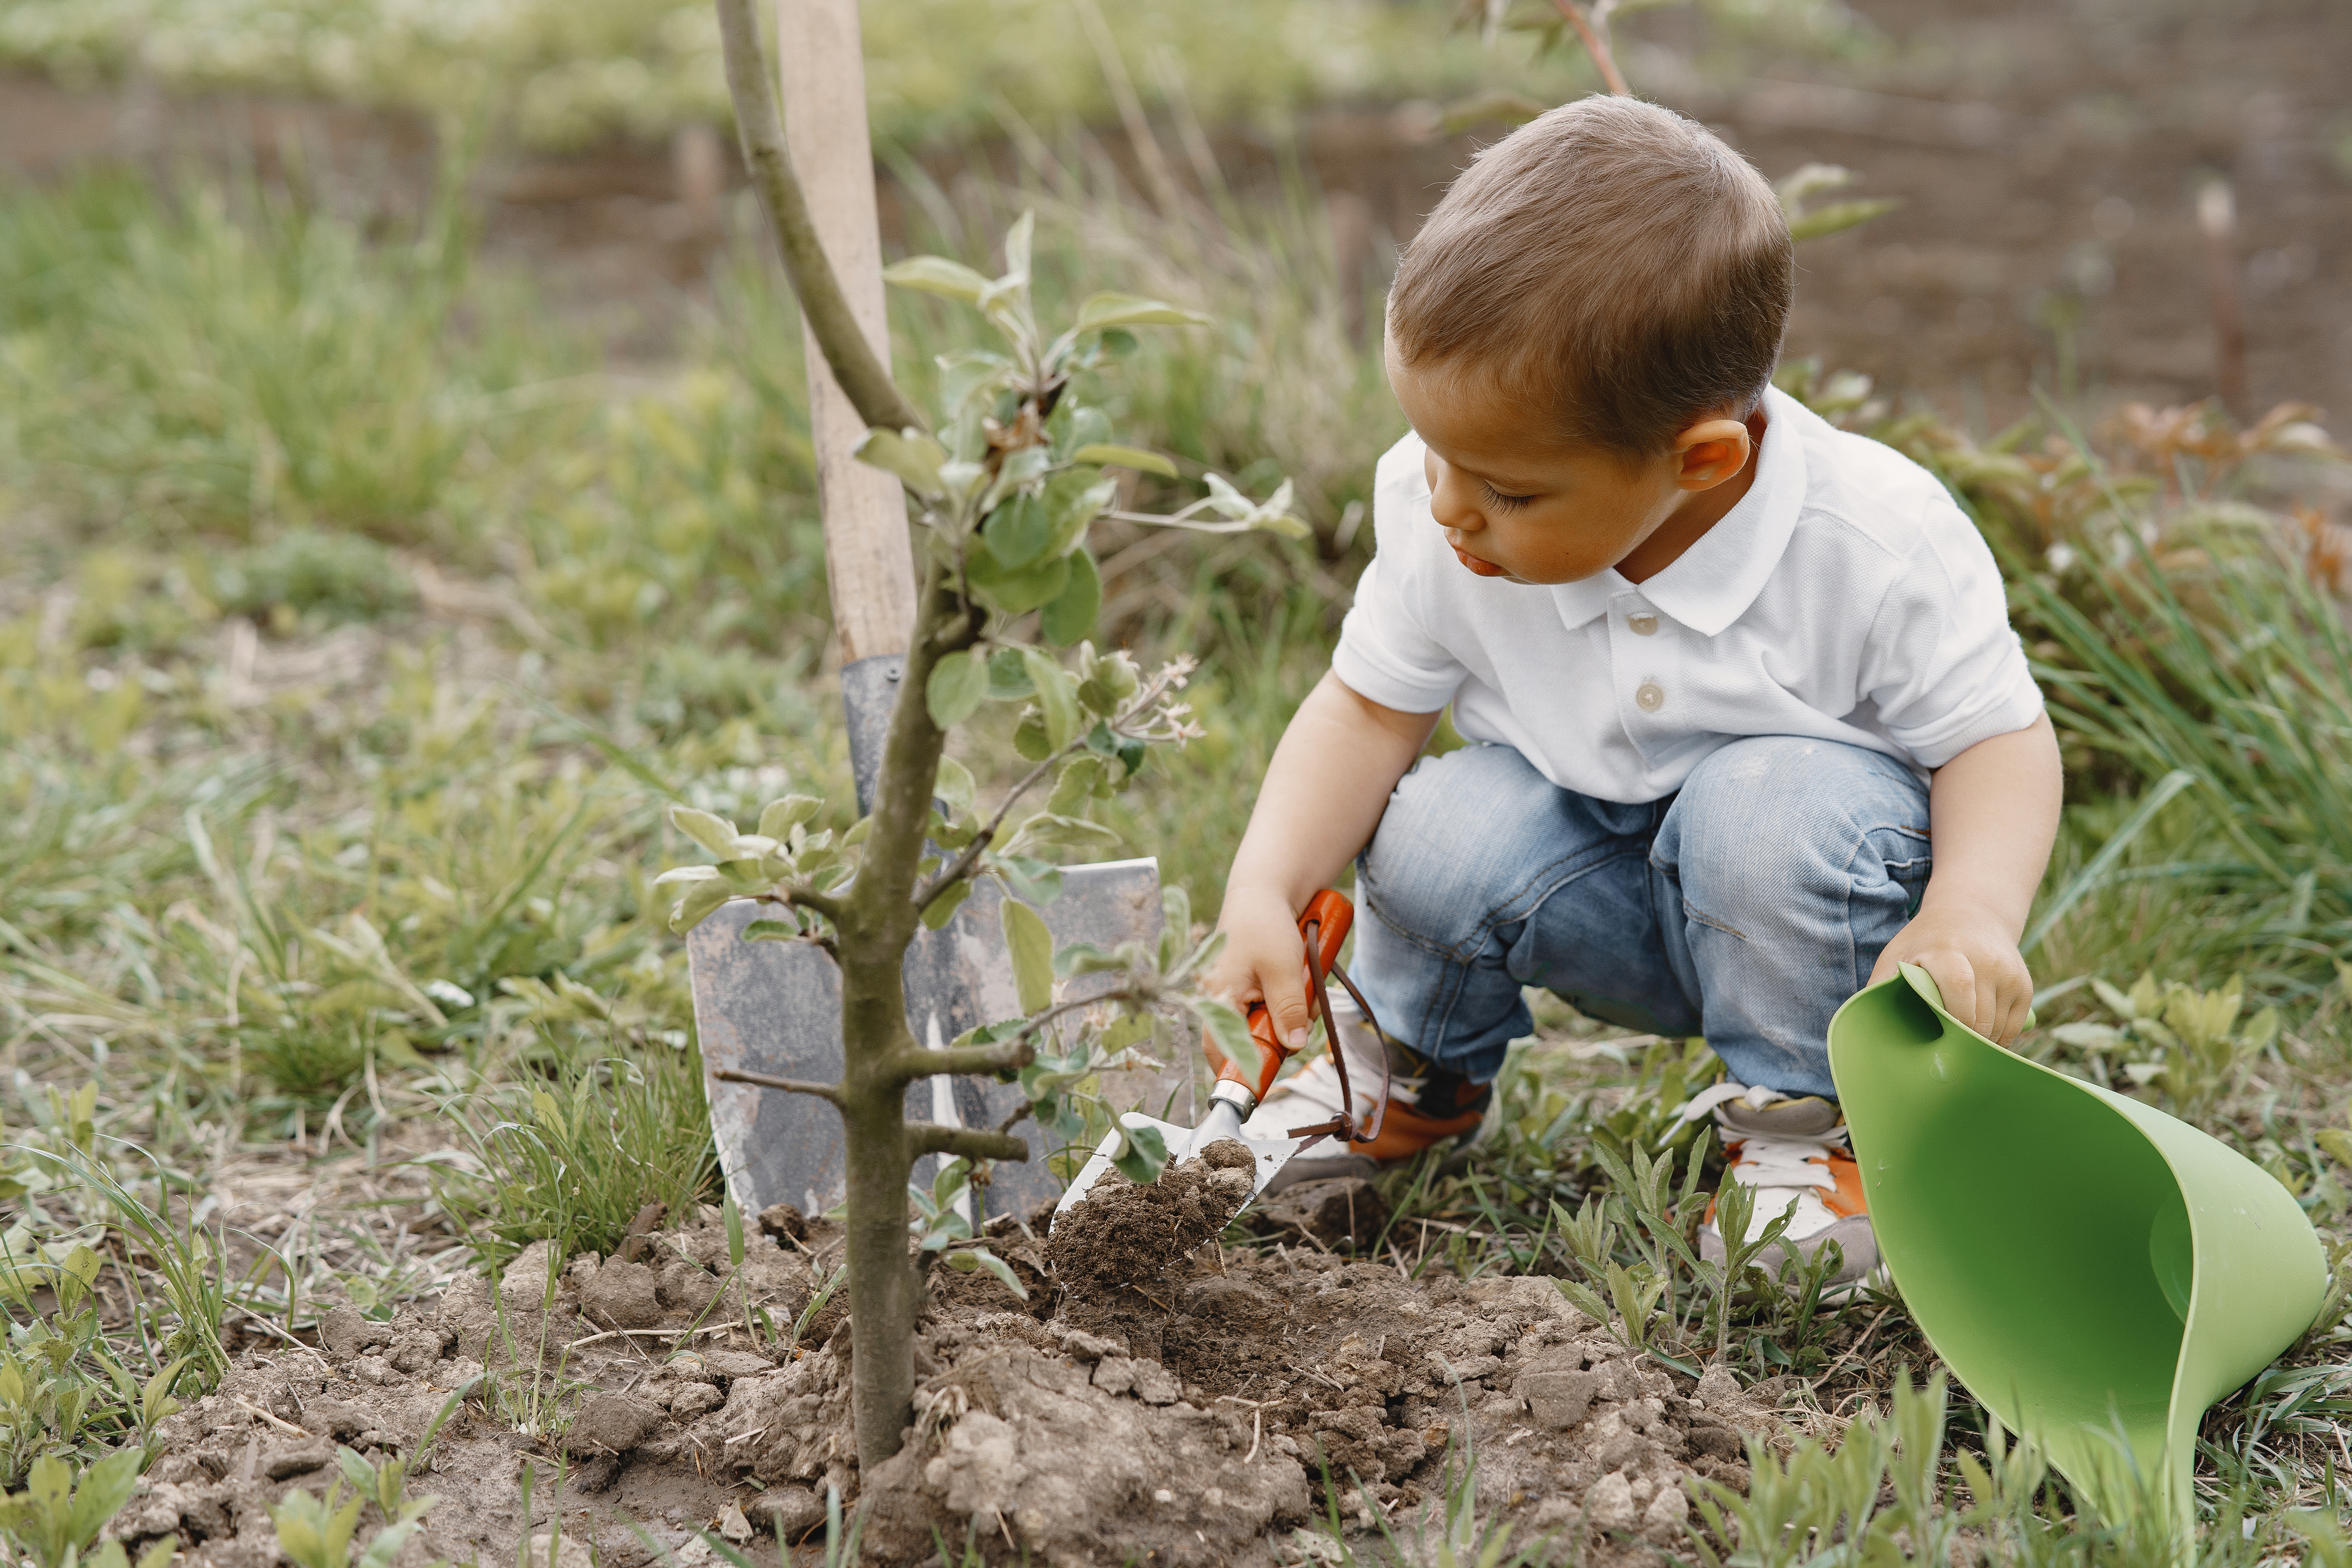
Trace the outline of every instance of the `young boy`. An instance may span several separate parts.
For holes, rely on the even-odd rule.
[[[2053,839],[2062,788],[2057,748],[1983,540],[1934,478],[1886,447],[1835,429],[1769,384],[1791,296],[1792,245],[1773,192],[1752,168],[1696,123],[1627,98],[1592,98],[1550,111],[1479,155],[1405,252],[1389,300],[1386,353],[1391,384],[1412,428],[1376,469],[1376,542],[1329,672],[1297,712],[1273,759],[1229,879],[1221,923],[1229,942],[1211,984],[1239,1003],[1265,998],[1285,1039],[1307,1037],[1297,913],[1354,858],[1360,912],[1353,972],[1384,1033],[1342,1023],[1360,1125],[1388,1060],[1393,1079],[1383,1133],[1370,1146],[1324,1142],[1291,1163],[1288,1179],[1362,1173],[1477,1130],[1507,1042],[1532,1028],[1521,987],[1545,986],[1590,1016],[1641,1031],[1706,1037],[1727,1074],[1685,1110],[1717,1120],[1738,1180],[1757,1188],[1756,1227],[1794,1205],[1789,1237],[1806,1254],[1837,1238],[1848,1285],[1877,1261],[1828,1065],[1825,1029],[1841,1002],[1909,961],[1927,969],[1954,1016],[2006,1044],[2027,1017],[2032,984],[2016,943]],[[1340,1095],[1328,1057],[1275,1089],[1248,1125],[1259,1136],[1332,1117]],[[1447,704],[1468,747],[1413,765]]]

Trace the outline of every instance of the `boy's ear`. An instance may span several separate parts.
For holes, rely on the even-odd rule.
[[[1726,416],[1702,418],[1678,433],[1675,439],[1675,484],[1682,489],[1695,493],[1710,489],[1738,475],[1747,465],[1754,449],[1754,437],[1745,421]]]

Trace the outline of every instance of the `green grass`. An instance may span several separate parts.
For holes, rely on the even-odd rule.
[[[103,179],[0,197],[0,508],[21,540],[0,591],[0,1046],[27,1088],[9,1105],[10,1143],[91,1150],[147,1215],[24,1153],[8,1156],[7,1249],[59,1268],[79,1237],[112,1248],[149,1287],[148,1342],[205,1352],[232,1301],[299,1332],[323,1287],[310,1267],[189,1216],[221,1152],[425,1132],[465,1155],[408,1217],[491,1260],[541,1237],[604,1248],[646,1200],[685,1213],[710,1188],[683,955],[647,900],[649,876],[687,855],[660,816],[673,797],[740,819],[795,784],[841,799],[848,768],[829,687],[822,545],[813,509],[796,322],[763,263],[737,257],[677,366],[625,384],[509,279],[473,268],[459,221],[377,241],[252,192],[171,194]],[[2284,562],[2252,552],[2159,580],[2138,569],[2018,585],[2041,658],[2063,669],[2076,790],[2044,904],[2114,847],[2034,954],[2043,981],[2155,979],[2210,992],[2242,970],[2249,1003],[2279,1007],[2275,1037],[2236,1029],[2195,1077],[2149,1085],[2273,1172],[2344,1250],[2352,1036],[2332,964],[2344,949],[2343,631]],[[1218,882],[1281,724],[1322,668],[1369,530],[1341,534],[1399,421],[1360,330],[1368,280],[1339,279],[1311,192],[1165,216],[1125,193],[1076,139],[1030,156],[1003,184],[927,193],[932,245],[974,261],[1011,214],[1036,209],[1044,288],[1161,291],[1226,323],[1143,346],[1113,372],[1120,421],[1199,474],[1294,475],[1320,536],[1314,546],[1107,538],[1111,635],[1145,658],[1192,651],[1203,739],[1154,763],[1113,821],[1213,919]],[[1673,1243],[1692,1208],[1638,1179],[1707,1055],[1681,1042],[1631,1047],[1553,1007],[1498,1085],[1498,1130],[1475,1161],[1395,1173],[1383,1254],[1411,1270],[1549,1272],[1593,1292],[1655,1293],[1655,1353],[1801,1381],[1819,1405],[1881,1398],[1933,1355],[1891,1300],[1835,1306],[1687,1265]],[[2330,1507],[2332,1425],[2352,1415],[2341,1301],[2309,1340],[2208,1419],[2201,1478],[2210,1562],[2288,1551],[2297,1510]],[[1932,1476],[1911,1445],[1798,1457],[1746,1507],[1813,1518],[1827,1498],[1948,1486],[1986,1447],[1981,1413],[1956,1393]],[[2021,1561],[2133,1562],[2135,1522],[2083,1519],[2062,1491],[2013,1477],[1985,1525]],[[2001,538],[2016,535],[2014,455],[1915,419],[1879,429],[1944,468]],[[140,1423],[90,1345],[67,1354],[43,1398],[91,1389],[59,1446],[99,1447]],[[2025,1047],[2070,1070],[2126,1081],[2147,1049],[2043,1029]],[[919,385],[964,330],[920,300],[894,305],[901,363]],[[2046,1000],[2050,1024],[2116,1022],[2084,983]],[[409,1289],[416,1260],[385,1255],[349,1266],[365,1291]],[[2077,517],[2138,519],[2153,501],[2105,496],[2094,474]],[[2178,768],[2202,781],[2142,820],[2135,799]],[[985,782],[1009,765],[1009,736],[982,734],[968,760]],[[1912,1531],[1906,1501],[1846,1525]],[[1902,1432],[1944,1407],[1922,1395],[1895,1412]]]
[[[564,148],[607,135],[658,136],[685,122],[727,124],[728,108],[711,11],[695,0],[499,0],[422,13],[375,0],[268,4],[262,0],[18,0],[0,15],[0,60],[87,83],[120,76],[135,52],[171,88],[290,89],[420,111],[443,121],[493,114],[530,143]],[[1438,5],[1391,5],[1373,0],[1164,0],[1106,7],[1140,93],[1156,102],[1177,77],[1214,122],[1277,120],[1312,103],[1458,96],[1495,81],[1563,97],[1589,73],[1559,58],[1532,62],[1523,46],[1495,56]],[[880,137],[905,144],[1001,133],[1006,121],[1053,126],[1069,118],[1108,120],[1113,107],[1093,41],[1066,0],[894,0],[862,8],[870,96]],[[1853,24],[1818,0],[1786,0],[1769,10],[1814,50],[1852,39]],[[1721,6],[1736,26],[1756,9]]]

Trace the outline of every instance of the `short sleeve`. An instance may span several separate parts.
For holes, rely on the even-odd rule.
[[[1972,523],[1948,500],[1939,497],[1919,531],[1911,558],[1896,575],[1873,621],[1861,673],[1862,696],[1873,700],[1887,734],[1926,769],[1937,769],[1979,742],[2029,727],[2044,712],[2043,698],[2032,678],[2019,638],[2010,626],[2001,579],[1989,547]]]
[[[1421,476],[1421,443],[1410,435],[1382,457],[1377,470],[1374,491],[1375,555],[1360,578],[1333,656],[1333,671],[1349,689],[1371,701],[1402,712],[1437,712],[1452,700],[1467,671],[1433,632],[1417,609],[1427,552],[1420,548],[1424,498]]]

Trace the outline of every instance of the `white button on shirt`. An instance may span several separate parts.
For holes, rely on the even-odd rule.
[[[1553,784],[1601,799],[1636,804],[1667,796],[1711,751],[1744,735],[1805,735],[1873,748],[1928,772],[1982,740],[2028,727],[2043,707],[2007,616],[2001,581],[1988,545],[1936,479],[1890,447],[1833,427],[1778,390],[1770,392],[1755,481],[1738,505],[1670,565],[1637,585],[1611,570],[1572,584],[1531,585],[1475,575],[1460,565],[1432,517],[1422,441],[1410,434],[1380,459],[1375,486],[1376,554],[1360,579],[1333,662],[1339,679],[1369,700],[1402,711],[1431,712],[1452,703],[1463,736],[1515,746]]]

